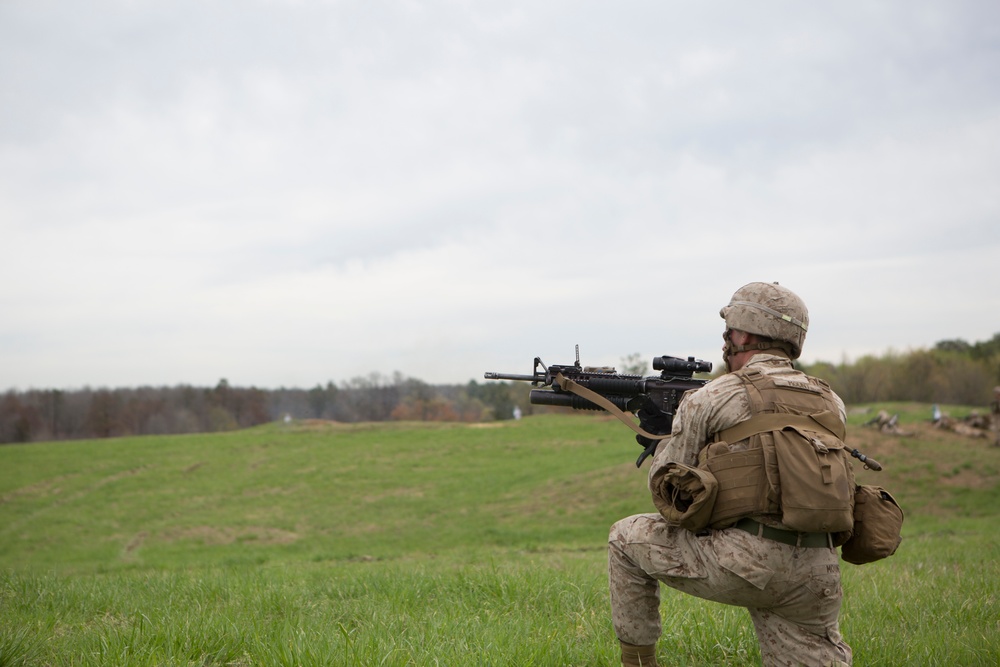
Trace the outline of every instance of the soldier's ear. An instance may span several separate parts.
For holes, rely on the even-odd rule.
[[[745,345],[749,343],[753,337],[753,335],[743,331],[735,329],[731,330],[730,339],[734,345]]]

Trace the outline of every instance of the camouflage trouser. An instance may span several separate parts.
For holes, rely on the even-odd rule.
[[[764,665],[806,665],[811,666],[850,665],[853,654],[839,632],[838,619],[842,596],[838,555],[833,548],[800,548],[782,544],[733,528],[698,536],[682,528],[668,526],[659,514],[641,514],[623,519],[612,527],[609,539],[609,575],[613,624],[619,640],[636,645],[654,645],[661,634],[659,583],[705,599],[748,608],[756,630]]]

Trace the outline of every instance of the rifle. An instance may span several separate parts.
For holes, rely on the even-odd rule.
[[[659,376],[648,376],[618,374],[614,367],[583,367],[580,362],[579,349],[576,345],[576,362],[572,365],[545,365],[539,357],[535,357],[532,375],[523,375],[485,372],[484,379],[524,381],[547,388],[532,389],[528,398],[532,404],[568,407],[577,410],[607,410],[650,443],[636,461],[637,468],[654,451],[658,442],[669,435],[669,428],[684,392],[701,387],[709,381],[692,377],[694,373],[709,373],[713,363],[689,357],[685,359],[669,356],[654,357],[652,363],[654,370],[662,371]],[[636,425],[625,413],[636,413],[640,410],[661,413],[666,419],[668,434],[651,434]]]

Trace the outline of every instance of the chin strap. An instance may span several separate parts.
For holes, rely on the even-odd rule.
[[[794,353],[792,345],[783,341],[772,340],[744,345],[735,345],[727,336],[726,341],[726,346],[723,352],[728,369],[730,357],[742,352],[752,351],[781,350],[791,358],[794,358]]]

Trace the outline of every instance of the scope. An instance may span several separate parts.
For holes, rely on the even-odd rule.
[[[697,360],[693,357],[689,357],[685,360],[680,358],[669,356],[653,357],[652,363],[653,369],[658,371],[662,371],[668,374],[683,374],[690,375],[694,373],[709,373],[712,369],[712,363],[701,360]]]

